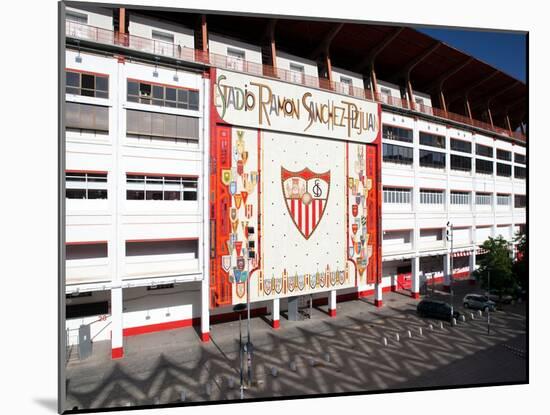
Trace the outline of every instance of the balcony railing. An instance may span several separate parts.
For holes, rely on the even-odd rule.
[[[128,34],[123,34],[110,30],[70,21],[66,21],[66,36],[71,38],[105,44],[124,47],[156,55],[192,62],[206,64],[224,69],[237,70],[254,75],[278,79],[283,81],[326,90],[366,100],[375,101],[394,107],[412,110],[432,116],[438,117],[490,131],[522,141],[526,142],[526,137],[519,132],[515,132],[458,114],[417,103],[412,103],[405,99],[398,98],[379,93],[373,93],[369,89],[360,88],[334,81],[267,65],[241,60],[236,61],[235,58],[194,49],[172,43],[160,41]]]

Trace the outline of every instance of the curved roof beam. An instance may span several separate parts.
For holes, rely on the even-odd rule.
[[[339,23],[331,28],[319,45],[310,55],[310,58],[313,59],[317,58],[321,53],[327,52],[333,40],[340,31],[344,25],[344,23]]]
[[[503,89],[500,88],[496,89],[489,94],[489,96],[486,101],[483,100],[472,106],[473,111],[474,110],[486,104],[489,105],[496,98],[504,94],[514,88],[519,84],[522,82],[518,81],[514,81],[513,83]]]
[[[460,71],[470,63],[476,60],[472,57],[469,57],[468,59],[445,72],[439,76],[436,80],[429,84],[422,89],[428,90],[432,90],[436,88],[442,89],[444,83],[451,77]]]
[[[474,84],[469,86],[467,89],[456,94],[452,95],[448,101],[449,105],[453,103],[460,98],[468,98],[470,94],[472,91],[491,79],[495,76],[500,73],[500,71],[496,69],[492,72],[492,73],[478,81]]]
[[[411,71],[419,64],[436,50],[442,45],[442,42],[438,41],[430,47],[424,51],[418,56],[413,59],[406,64],[402,70],[392,77],[395,82],[400,78],[409,79]]]
[[[373,63],[376,58],[392,41],[398,37],[405,28],[406,27],[399,27],[393,32],[385,38],[378,45],[371,49],[366,57],[358,64],[354,68],[356,72],[361,72],[364,68]]]

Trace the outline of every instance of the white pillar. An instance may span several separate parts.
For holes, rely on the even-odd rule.
[[[111,332],[112,354],[112,358],[115,359],[122,358],[124,354],[123,343],[123,307],[122,286],[111,288]]]
[[[208,342],[210,338],[209,311],[209,291],[208,278],[206,275],[203,279],[201,286],[201,340],[204,342]]]
[[[396,292],[397,290],[397,274],[393,274],[390,276],[391,286],[391,290],[392,292]]]
[[[411,297],[416,299],[420,298],[420,293],[419,295],[420,287],[420,257],[412,257],[411,260]]]
[[[473,275],[474,270],[475,272],[476,266],[476,251],[477,247],[474,247],[470,254],[469,261],[470,280],[469,280],[471,285],[475,283],[475,279]]]
[[[328,312],[331,317],[336,317],[336,309],[337,299],[336,290],[331,290],[329,293],[328,304],[328,308],[329,308]]]
[[[451,270],[450,259],[451,257],[449,253],[448,253],[444,255],[444,290],[448,292],[450,291],[451,277]]]
[[[273,300],[272,305],[272,327],[277,330],[280,326],[280,300],[281,299],[277,298]]]
[[[376,284],[375,282],[375,298],[374,303],[376,307],[382,307],[383,303],[382,294],[382,284],[377,282]]]

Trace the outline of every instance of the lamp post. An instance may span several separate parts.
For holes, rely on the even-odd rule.
[[[490,307],[487,307],[487,334],[490,335]],[[488,270],[488,286],[487,290],[488,290],[487,294],[487,298],[489,299],[490,289],[490,270]]]
[[[243,351],[242,340],[241,317],[241,312],[246,308],[245,304],[240,303],[233,307],[233,311],[238,313],[239,317],[239,357],[240,379],[240,400],[244,399],[244,394],[243,371]]]

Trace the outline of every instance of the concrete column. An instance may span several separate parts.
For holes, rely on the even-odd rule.
[[[469,282],[472,286],[473,285],[475,284],[475,280],[473,276],[473,272],[475,271],[476,267],[476,251],[477,247],[474,247],[474,248],[470,255],[469,260],[470,277]]]
[[[328,305],[328,312],[330,317],[336,317],[336,313],[337,299],[336,290],[332,290],[329,292]]]
[[[376,307],[382,307],[383,305],[382,290],[382,286],[381,282],[375,284],[375,298],[374,303]]]
[[[450,292],[451,276],[451,271],[450,266],[451,268],[450,259],[451,258],[450,253],[448,253],[444,255],[444,291],[449,292]]]
[[[419,267],[420,261],[420,257],[411,258],[411,277],[412,281],[411,290],[411,297],[416,299],[420,299],[420,265]]]
[[[111,332],[112,354],[112,359],[117,359],[122,358],[124,354],[123,343],[123,306],[122,287],[111,288]]]
[[[273,300],[272,307],[272,327],[277,330],[280,326],[280,300],[281,299],[277,298]]]
[[[209,286],[204,281],[208,282],[208,278],[203,278],[203,282],[201,285],[201,340],[204,342],[208,342],[210,339],[209,330],[210,332],[209,319]]]
[[[397,274],[393,274],[390,276],[391,282],[391,290],[392,292],[396,292],[397,290]]]

